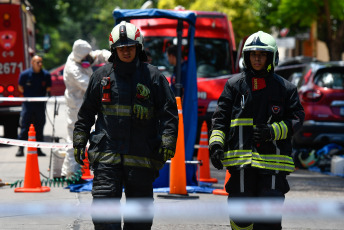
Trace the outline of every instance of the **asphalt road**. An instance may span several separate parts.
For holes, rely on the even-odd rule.
[[[50,186],[50,192],[40,193],[15,193],[13,188],[5,186],[0,188],[0,229],[48,229],[52,230],[63,229],[93,229],[91,218],[88,214],[89,209],[79,210],[84,205],[89,205],[92,199],[90,192],[74,193],[62,187]],[[331,230],[344,229],[344,218],[338,218],[338,212],[331,214],[333,203],[344,204],[344,178],[325,175],[305,170],[297,170],[288,177],[291,189],[286,196],[286,202],[290,212],[297,215],[283,216],[282,229],[298,230],[303,229],[322,229]],[[230,229],[230,226],[227,213],[221,211],[226,203],[226,196],[201,193],[193,193],[188,195],[200,197],[196,199],[166,199],[158,197],[158,192],[155,196],[155,204],[162,209],[155,214],[152,230],[192,229],[202,230],[211,229]],[[12,183],[25,177],[26,156],[21,158],[15,157],[17,146],[4,145],[0,147],[0,180]],[[64,141],[66,135],[65,110],[65,105],[61,102],[58,113],[55,119],[55,131],[54,136],[61,137],[60,143]],[[40,172],[45,176],[49,176],[50,154],[50,149],[42,149],[48,156],[38,158]],[[48,104],[47,119],[45,130],[46,141],[50,140],[53,133],[49,119],[53,122],[53,104]],[[218,171],[211,166],[211,176],[218,179],[218,183],[213,184],[213,188],[223,188],[225,177],[225,170]],[[181,213],[170,213],[163,208],[172,208],[175,207],[179,208]],[[308,205],[311,200],[318,203],[313,206]],[[41,212],[50,212],[43,216]],[[342,205],[341,213],[344,214],[344,209]],[[32,212],[26,212],[22,210],[29,210]],[[258,212],[264,210],[258,208]],[[70,207],[80,207],[75,209]]]

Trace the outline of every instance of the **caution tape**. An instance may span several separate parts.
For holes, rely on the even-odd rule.
[[[102,221],[114,220],[120,218],[122,214],[128,220],[132,220],[141,221],[155,219],[163,219],[164,222],[177,223],[181,221],[196,222],[198,223],[207,220],[215,220],[221,217],[229,217],[244,221],[253,221],[255,222],[280,220],[281,217],[295,220],[309,219],[319,219],[324,218],[328,221],[342,221],[344,214],[344,199],[307,199],[303,198],[295,199],[287,199],[283,204],[283,201],[275,198],[265,199],[237,199],[228,203],[225,200],[221,201],[186,201],[170,202],[155,200],[153,205],[148,199],[127,199],[125,203],[120,202],[119,199],[103,199],[92,204],[83,202],[76,205],[66,201],[52,202],[54,201],[41,202],[24,202],[16,203],[2,202],[0,209],[0,216],[46,215],[61,216],[74,216],[75,214],[92,215],[92,218]]]
[[[0,138],[0,144],[12,145],[19,146],[27,147],[46,148],[65,148],[65,149],[74,147],[72,143],[58,143],[40,142],[28,141],[12,139],[4,138]]]
[[[44,102],[48,101],[47,102],[51,101],[56,102],[54,101],[63,102],[65,101],[65,97],[63,96],[52,96],[50,97],[0,97],[0,102],[6,101],[11,102]]]
[[[59,143],[45,142],[41,142],[27,141],[14,139],[4,138],[0,138],[0,144],[12,145],[17,146],[29,147],[44,148],[71,148],[73,147],[73,143]],[[201,164],[200,161],[185,161],[186,164]],[[199,146],[195,144],[195,148],[199,148]],[[206,146],[201,146],[204,147],[208,147]],[[171,162],[166,162],[169,163]]]

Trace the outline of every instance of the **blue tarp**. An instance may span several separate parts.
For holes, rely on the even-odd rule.
[[[87,180],[85,183],[81,184],[72,184],[64,188],[66,189],[70,189],[70,192],[77,192],[75,193],[84,192],[91,192],[92,190],[93,180]],[[212,193],[215,188],[211,187],[211,184],[201,184],[201,186],[186,186],[186,191],[189,193]],[[170,189],[169,187],[157,187],[159,188],[154,188],[153,191],[155,193],[167,193],[171,190]]]
[[[118,24],[123,20],[135,19],[154,18],[164,18],[177,19],[181,19],[187,21],[188,21],[189,24],[194,26],[196,21],[196,14],[190,11],[177,11],[158,9],[120,9],[118,10],[114,10],[113,12],[113,16],[115,20],[116,24]]]
[[[196,16],[194,12],[190,11],[177,11],[157,9],[129,9],[131,10],[126,9],[122,10],[113,10],[113,16],[117,24],[124,20],[136,19],[153,18],[162,18],[177,19],[183,20],[189,23],[189,29],[188,33],[189,45],[187,79],[184,86],[183,111],[185,146],[185,160],[192,160],[197,131],[198,106],[197,91],[196,61],[195,55],[194,44],[195,24],[196,20]]]

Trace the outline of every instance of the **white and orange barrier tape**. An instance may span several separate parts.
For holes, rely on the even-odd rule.
[[[166,222],[174,223],[182,221],[195,222],[203,222],[206,220],[212,220],[229,216],[238,220],[263,221],[268,221],[279,220],[281,216],[290,219],[319,219],[323,218],[327,221],[343,221],[344,211],[344,199],[323,199],[319,198],[307,199],[303,198],[296,199],[288,198],[284,203],[277,199],[238,199],[229,204],[225,200],[221,201],[205,201],[195,200],[183,202],[161,202],[157,198],[153,204],[143,199],[136,199],[126,200],[125,203],[114,200],[109,200],[105,199],[92,204],[83,202],[76,205],[66,201],[52,202],[52,201],[9,203],[2,203],[0,207],[0,215],[12,216],[33,215],[39,215],[68,216],[77,214],[90,215],[93,213],[93,218],[104,221],[120,217],[122,213],[126,219],[135,220],[150,220],[154,215],[154,219],[162,219]]]
[[[40,142],[28,141],[12,139],[4,138],[0,138],[0,144],[12,145],[19,146],[27,147],[46,148],[72,148],[74,144],[70,143],[58,143]]]
[[[55,102],[55,100],[59,102],[64,102],[65,100],[64,96],[52,96],[50,97],[0,97],[0,102],[6,102],[4,101],[11,102],[46,102],[44,101],[51,102]]]

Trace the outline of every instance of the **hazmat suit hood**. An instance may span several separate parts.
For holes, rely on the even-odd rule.
[[[73,45],[72,53],[74,57],[75,62],[76,62],[80,63],[82,59],[86,56],[92,51],[92,47],[91,46],[88,42],[84,40],[79,39],[75,41]]]

